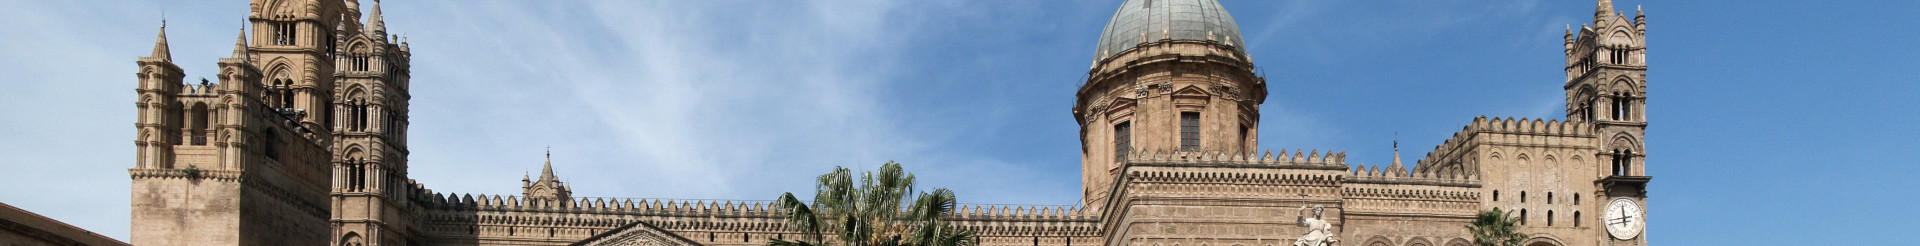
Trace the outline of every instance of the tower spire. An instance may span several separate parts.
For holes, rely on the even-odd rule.
[[[170,61],[170,51],[166,36],[166,24],[164,18],[160,27],[158,36],[150,57],[157,58],[166,61]]]
[[[233,52],[233,53],[231,58],[240,59],[246,59],[247,57],[246,50],[247,52],[247,37],[246,32],[244,26],[240,29]]]
[[[385,32],[384,23],[380,6],[380,2],[376,0],[372,6],[370,12],[368,19],[368,32],[384,38]]]
[[[547,159],[543,167],[543,173],[540,179],[541,181],[549,180],[553,180],[557,181],[557,177],[553,173],[551,165],[551,157],[550,146],[547,152]]]
[[[1595,13],[1596,23],[1604,19],[1604,17],[1611,17],[1615,12],[1613,6],[1612,0],[1598,0]]]

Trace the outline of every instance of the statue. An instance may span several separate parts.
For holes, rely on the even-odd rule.
[[[1307,233],[1299,237],[1293,245],[1296,246],[1329,246],[1336,245],[1340,240],[1333,238],[1332,228],[1331,224],[1322,218],[1323,206],[1318,205],[1312,206],[1312,217],[1304,216],[1307,209],[1304,205],[1300,209],[1296,221],[1297,226],[1308,227]]]

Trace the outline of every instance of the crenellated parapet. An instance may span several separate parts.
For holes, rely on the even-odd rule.
[[[1345,169],[1345,163],[1346,155],[1344,151],[1336,153],[1331,151],[1323,152],[1317,150],[1305,151],[1293,150],[1290,156],[1288,150],[1281,150],[1277,155],[1270,150],[1263,153],[1248,152],[1244,153],[1216,150],[1185,151],[1177,150],[1138,150],[1123,161],[1132,164],[1146,163],[1159,164],[1225,165],[1244,165],[1324,169],[1328,168]]]
[[[1093,242],[1092,237],[1098,236],[1098,214],[1079,206],[1041,205],[991,205],[961,204],[952,212],[945,216],[955,227],[973,231],[981,236],[983,241],[1001,241],[1012,240],[1021,245],[1027,245],[1029,240],[1053,240],[1072,241],[1065,238],[1081,238],[1082,242]]]
[[[734,200],[619,198],[587,197],[563,201],[482,194],[442,194],[429,192],[419,205],[428,210],[422,222],[430,236],[441,240],[482,242],[535,241],[569,242],[584,239],[638,222],[646,224],[705,245],[764,245],[768,239],[792,239],[799,235],[785,229],[783,212],[774,207],[770,201]],[[961,205],[946,216],[957,227],[973,230],[984,239],[998,240],[1015,237],[1030,240],[1034,237],[1094,237],[1098,216],[1075,206],[997,205],[970,205]]]
[[[1424,185],[1462,187],[1479,187],[1481,177],[1473,174],[1445,173],[1408,171],[1407,168],[1397,165],[1392,165],[1384,167],[1377,165],[1370,166],[1362,164],[1352,166],[1348,172],[1350,176],[1345,182],[1350,183],[1404,184],[1415,185]]]
[[[1588,145],[1587,141],[1598,135],[1593,123],[1577,121],[1561,121],[1557,119],[1495,118],[1479,116],[1422,158],[1413,169],[1415,173],[1433,176],[1464,176],[1474,174],[1478,169],[1474,163],[1462,163],[1472,158],[1466,158],[1472,150],[1481,146],[1535,146],[1558,147],[1582,147]]]

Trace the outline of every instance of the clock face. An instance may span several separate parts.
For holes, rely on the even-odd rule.
[[[1625,240],[1631,239],[1637,236],[1643,228],[1645,215],[1638,204],[1632,200],[1624,198],[1614,200],[1607,205],[1605,213],[1603,217],[1603,223],[1610,234],[1616,239]]]

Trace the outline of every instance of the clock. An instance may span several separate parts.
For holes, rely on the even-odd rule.
[[[1620,240],[1628,240],[1637,237],[1644,228],[1644,221],[1645,214],[1637,202],[1626,198],[1620,198],[1611,201],[1606,207],[1603,217],[1603,224],[1611,236]]]

